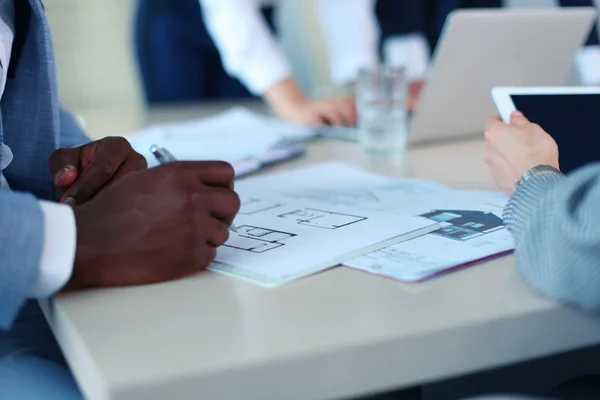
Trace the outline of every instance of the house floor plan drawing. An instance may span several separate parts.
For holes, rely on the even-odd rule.
[[[233,221],[238,232],[230,232],[227,242],[218,248],[214,262],[209,266],[209,270],[242,279],[265,286],[272,287],[334,267],[345,261],[399,242],[430,233],[439,228],[439,224],[426,218],[398,215],[340,205],[318,204],[313,201],[276,193],[273,187],[248,188],[248,185],[241,185],[237,190],[242,208]]]
[[[305,208],[279,215],[279,218],[292,219],[296,221],[299,224],[307,226],[332,230],[338,229],[344,227],[366,220],[366,217],[339,213],[311,208]]]
[[[245,225],[237,227],[238,231],[237,235],[232,235],[228,241],[224,246],[254,253],[262,253],[285,245],[284,240],[295,237],[295,234],[258,227]]]

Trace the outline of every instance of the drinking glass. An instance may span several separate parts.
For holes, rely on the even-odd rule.
[[[366,153],[385,155],[403,154],[406,149],[408,138],[408,112],[406,106],[406,100],[408,85],[404,69],[403,67],[381,66],[369,69],[362,69],[359,73],[356,89],[356,95],[358,119],[358,142]]]

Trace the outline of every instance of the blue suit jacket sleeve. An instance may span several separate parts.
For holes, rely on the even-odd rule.
[[[67,148],[79,146],[90,142],[91,140],[85,133],[73,115],[61,105],[60,110],[60,148]]]
[[[31,291],[37,280],[44,240],[44,217],[38,202],[33,195],[8,191],[9,190],[0,190],[0,220],[2,224],[0,231],[0,276],[0,330],[6,330],[10,327],[24,303],[31,295]]]
[[[579,170],[567,177],[557,174],[543,174],[529,180],[516,191],[509,202],[504,214],[506,224],[513,234],[516,246],[517,267],[527,283],[546,296],[590,310],[600,313],[600,163]]]

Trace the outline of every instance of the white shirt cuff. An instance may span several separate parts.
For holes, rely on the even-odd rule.
[[[44,201],[40,201],[39,203],[44,215],[44,242],[38,279],[30,297],[39,299],[47,298],[59,291],[69,280],[72,273],[76,250],[76,228],[75,219],[73,211],[70,206]]]
[[[587,46],[580,49],[576,55],[576,59],[575,61],[580,77],[582,85],[593,86],[600,85],[600,45],[594,45],[592,46]]]
[[[424,80],[426,76],[430,59],[430,51],[428,43],[423,35],[419,34],[410,34],[391,37],[386,40],[383,46],[383,51],[385,60],[388,65],[405,68],[406,76],[409,81],[413,81]]]

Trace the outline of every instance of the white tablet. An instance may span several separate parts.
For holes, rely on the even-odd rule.
[[[559,147],[561,169],[567,173],[581,166],[591,162],[600,161],[600,87],[497,87],[492,90],[492,97],[501,117],[505,122],[509,122],[511,113],[516,110],[520,111],[531,121],[539,125],[554,138]]]

